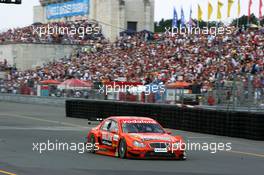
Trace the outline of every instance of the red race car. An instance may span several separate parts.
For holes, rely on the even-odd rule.
[[[175,159],[186,160],[185,145],[182,136],[172,136],[170,132],[164,130],[160,124],[154,120],[150,118],[142,117],[125,117],[117,116],[107,118],[96,127],[90,130],[87,136],[87,144],[93,145],[90,152],[94,153],[101,154],[123,158],[138,158],[147,159],[151,158],[158,159]]]

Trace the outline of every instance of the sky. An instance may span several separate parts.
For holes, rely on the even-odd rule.
[[[33,6],[39,5],[39,0],[22,0],[22,5],[0,4],[0,30],[4,30],[9,28],[20,27],[29,25],[33,23]],[[208,0],[155,0],[155,21],[158,21],[163,18],[166,19],[171,19],[173,16],[173,7],[177,8],[178,16],[180,16],[180,11],[181,7],[184,9],[186,21],[189,19],[190,7],[192,7],[193,14],[192,17],[197,19],[197,4],[200,4],[203,10],[203,19],[207,19],[207,6]],[[232,18],[236,17],[237,11],[237,1],[239,0],[234,0],[235,2],[232,8],[231,13],[231,18],[227,18],[227,0],[219,0],[224,3],[224,7],[222,9],[223,16],[223,20],[227,22],[231,20]],[[247,14],[248,4],[249,0],[241,0],[241,14]],[[214,11],[212,15],[212,20],[216,20],[217,0],[209,0],[212,4],[214,8]],[[253,0],[252,10],[258,17],[258,12],[259,0]],[[263,8],[263,15],[264,13],[264,6]]]

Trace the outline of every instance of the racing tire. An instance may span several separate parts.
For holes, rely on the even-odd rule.
[[[185,151],[180,157],[179,160],[184,161],[187,159]]]
[[[96,144],[94,135],[91,135],[89,139],[88,140],[89,143],[92,144],[91,150],[89,152],[94,154],[95,152],[96,154],[95,147],[95,142]]]
[[[119,144],[118,150],[118,154],[121,159],[125,159],[126,157],[127,149],[127,145],[125,139],[122,139]]]

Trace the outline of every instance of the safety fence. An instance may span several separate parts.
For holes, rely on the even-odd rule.
[[[17,103],[41,105],[57,106],[61,107],[66,105],[65,104],[66,98],[48,97],[42,97],[34,96],[24,95],[10,94],[0,93],[0,102],[12,102]]]
[[[264,114],[257,112],[252,113],[250,112],[228,111],[222,111],[207,109],[196,108],[185,106],[180,107],[175,105],[157,104],[148,104],[124,102],[103,101],[97,100],[66,100],[66,116],[74,118],[84,118],[90,120],[95,120],[98,118],[106,118],[110,116],[147,116],[156,119],[163,127],[168,128],[188,131],[227,136],[244,138],[256,140],[264,140]]]

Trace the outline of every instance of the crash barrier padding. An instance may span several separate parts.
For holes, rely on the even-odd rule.
[[[209,109],[179,107],[175,105],[153,104],[132,103],[126,102],[101,101],[91,100],[66,100],[66,113],[67,117],[80,118],[84,118],[90,120],[96,120],[96,118],[106,118],[110,116],[143,116],[150,117],[158,121],[162,126],[166,128],[211,134],[234,137],[246,138],[256,140],[264,140],[264,114],[262,113],[252,112],[220,111]]]

